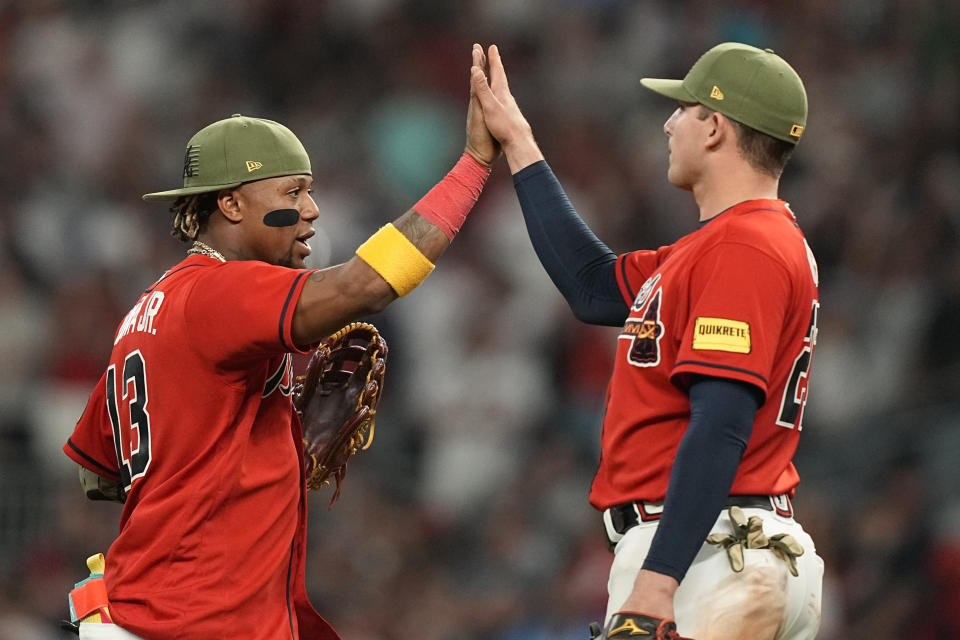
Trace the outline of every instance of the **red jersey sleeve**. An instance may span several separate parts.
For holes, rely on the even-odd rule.
[[[708,250],[695,264],[690,274],[688,314],[671,379],[676,384],[683,374],[693,373],[741,380],[757,386],[766,394],[774,357],[783,327],[785,309],[789,307],[791,285],[789,276],[782,264],[765,253],[747,244],[721,243]]]
[[[113,480],[120,480],[112,427],[107,411],[107,405],[105,397],[106,381],[105,372],[94,389],[82,415],[78,421],[72,434],[63,448],[65,454],[78,464],[87,468],[97,474]]]
[[[671,247],[662,247],[657,250],[641,250],[619,255],[616,266],[616,275],[621,294],[628,305],[632,305],[643,284],[666,257]]]
[[[210,269],[197,279],[184,305],[184,321],[199,337],[191,346],[212,362],[226,362],[253,359],[288,351],[306,353],[295,346],[291,333],[293,313],[307,278],[313,271],[298,270],[270,265],[259,261],[230,261]]]

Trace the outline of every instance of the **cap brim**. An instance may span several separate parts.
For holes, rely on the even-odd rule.
[[[243,183],[235,182],[235,183],[207,186],[190,187],[158,192],[149,193],[142,196],[142,199],[146,201],[166,201],[175,200],[180,197],[221,190],[222,189],[231,189],[239,186]]]
[[[655,92],[678,101],[695,103],[699,100],[688,92],[683,86],[683,81],[675,79],[643,78],[640,81],[643,86]]]

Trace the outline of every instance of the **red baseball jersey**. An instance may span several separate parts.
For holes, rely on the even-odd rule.
[[[675,453],[690,421],[689,373],[741,380],[761,388],[766,398],[756,415],[751,436],[731,488],[731,494],[792,494],[800,479],[791,461],[798,443],[809,372],[817,332],[818,298],[816,261],[786,202],[778,200],[752,200],[733,206],[669,247],[620,255],[617,264],[617,279],[630,311],[618,341],[615,364],[607,392],[600,465],[592,487],[590,501],[598,510],[633,500],[664,500]]]
[[[118,535],[106,556],[105,578],[111,611],[118,625],[145,638],[207,639],[238,635],[248,639],[338,638],[309,604],[304,585],[306,506],[300,422],[291,404],[291,325],[294,308],[309,272],[249,261],[221,262],[206,256],[189,256],[147,290],[119,325],[108,365],[63,451],[73,460],[101,475],[122,482],[127,492]]]

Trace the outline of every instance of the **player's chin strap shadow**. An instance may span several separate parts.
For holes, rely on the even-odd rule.
[[[757,516],[751,516],[748,520],[739,506],[731,506],[728,512],[733,530],[732,534],[715,533],[708,536],[706,540],[709,544],[721,546],[726,550],[731,567],[734,572],[741,572],[744,568],[743,549],[769,549],[788,564],[789,572],[794,576],[798,576],[796,558],[802,555],[805,549],[789,534],[778,534],[768,537],[762,532],[763,521]]]

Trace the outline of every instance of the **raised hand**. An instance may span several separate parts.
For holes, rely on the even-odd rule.
[[[501,153],[500,143],[492,136],[484,122],[483,112],[475,90],[476,85],[471,74],[471,80],[470,100],[467,115],[466,132],[467,138],[465,151],[484,165],[489,166]],[[473,69],[486,67],[486,60],[482,47],[478,44],[474,44],[472,52],[472,64],[471,73]]]
[[[497,46],[492,44],[489,48],[489,82],[486,75],[480,45],[474,45],[474,64],[471,70],[471,95],[476,97],[482,108],[483,120],[491,135],[499,141],[502,146],[512,173],[542,159],[543,156],[534,139],[531,127],[523,115],[510,91],[507,78]],[[481,57],[476,57],[479,48]]]

